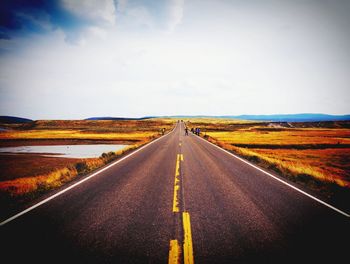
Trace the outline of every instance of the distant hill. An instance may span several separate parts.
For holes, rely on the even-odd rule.
[[[148,117],[134,118],[118,117],[90,117],[92,118],[83,119],[86,120],[142,120],[151,118],[153,117]]]
[[[10,116],[0,116],[0,123],[12,124],[19,123],[25,123],[32,122],[33,120],[25,118]]]
[[[345,121],[350,120],[350,115],[337,115],[317,114],[304,113],[302,114],[293,114],[271,115],[248,115],[230,116],[226,116],[226,118],[230,118],[246,120],[266,121],[287,122],[308,122],[329,121]]]
[[[350,121],[350,115],[335,115],[321,114],[305,113],[300,114],[288,114],[266,115],[225,115],[221,116],[199,115],[184,115],[162,116],[147,116],[138,118],[118,117],[91,117],[83,120],[143,120],[153,118],[210,118],[221,118],[230,119],[249,120],[260,121],[283,122],[310,122],[333,121]],[[32,122],[33,120],[25,118],[10,116],[0,116],[0,123],[6,124],[27,123]]]
[[[230,119],[249,120],[260,121],[283,122],[310,122],[333,121],[350,121],[350,115],[333,115],[321,114],[305,113],[300,114],[293,114],[259,115],[225,115],[221,116],[199,115],[187,115],[165,116],[161,117],[182,118],[216,118]]]

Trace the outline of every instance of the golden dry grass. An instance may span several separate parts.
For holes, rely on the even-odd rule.
[[[126,141],[124,140],[141,141],[146,140],[158,134],[158,131],[132,132],[123,132],[125,133],[117,132],[116,133],[110,132],[88,132],[77,130],[48,130],[43,130],[16,131],[7,131],[0,134],[0,140],[13,139],[68,139],[91,140],[105,140]]]
[[[24,124],[8,125],[9,130],[0,132],[0,142],[3,140],[50,139],[58,139],[101,140],[108,140],[123,141],[127,140],[134,141],[143,141],[158,135],[161,128],[165,128],[166,132],[170,130],[175,122],[175,120],[167,119],[148,119],[146,120],[100,120],[96,121],[86,120],[42,120]]]
[[[299,123],[293,124],[285,123],[271,123],[267,122],[255,123],[254,122],[246,123],[215,122],[215,120],[207,124],[200,125],[198,122],[194,126],[200,126],[206,138],[216,144],[226,149],[234,152],[242,156],[267,168],[271,168],[283,174],[296,178],[301,178],[306,175],[318,181],[335,184],[342,187],[350,188],[350,135],[349,122],[333,123]],[[194,123],[189,120],[188,125],[190,126]],[[290,127],[294,125],[297,127]]]
[[[152,119],[148,120],[92,121],[49,120],[41,121],[36,121],[29,124],[24,124],[11,126],[9,130],[0,132],[0,142],[17,141],[30,143],[34,140],[46,140],[46,142],[61,140],[89,140],[90,143],[94,141],[107,141],[108,143],[133,142],[132,144],[121,150],[114,152],[104,153],[101,157],[86,159],[75,161],[63,167],[58,167],[53,166],[54,162],[42,165],[46,168],[40,168],[49,172],[39,174],[36,166],[26,164],[31,174],[26,177],[22,177],[18,176],[18,178],[0,181],[0,192],[9,194],[12,196],[19,196],[49,189],[56,188],[71,180],[80,174],[85,174],[97,169],[114,160],[125,153],[137,148],[144,144],[161,135],[160,131],[163,127],[168,132],[173,126],[176,120],[168,119]],[[11,163],[11,166],[17,166],[18,164]],[[37,160],[33,159],[33,164]]]
[[[267,131],[259,130],[255,127],[248,129],[242,129],[237,131],[213,132],[207,132],[208,135],[221,141],[231,144],[248,144],[277,145],[307,145],[314,144],[312,145],[323,144],[350,144],[350,129],[322,129],[324,128],[287,129],[272,131],[274,130]]]
[[[8,193],[13,196],[18,196],[34,192],[40,190],[45,190],[49,189],[56,188],[76,177],[78,173],[75,167],[65,167],[67,168],[62,168],[51,172],[47,174],[21,178],[5,181],[0,182],[0,191]]]
[[[135,149],[144,144],[148,142],[146,141],[128,146],[123,149],[119,150],[115,152],[103,153],[100,158],[96,158],[82,159],[81,161],[72,163],[69,165],[62,168],[52,170],[50,172],[33,176],[19,178],[0,182],[0,191],[8,193],[12,196],[18,196],[39,191],[43,191],[59,187],[68,182],[74,178],[79,174],[85,174],[95,170],[114,160],[118,157],[130,151]],[[35,169],[32,168],[32,173],[35,174]]]
[[[296,174],[303,174],[310,175],[320,180],[324,180],[330,182],[334,182],[343,187],[350,187],[350,148],[336,149],[328,148],[330,149],[309,149],[303,150],[287,149],[289,150],[281,149],[253,149],[251,150],[259,156],[266,159],[275,164],[279,164],[279,166],[287,168]]]

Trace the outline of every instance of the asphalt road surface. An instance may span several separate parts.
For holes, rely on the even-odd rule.
[[[350,217],[326,205],[234,157],[193,134],[185,135],[184,124],[180,122],[173,131],[134,153],[82,182],[71,184],[70,189],[57,192],[55,196],[13,218],[0,220],[1,263],[36,263],[233,263],[349,263]]]

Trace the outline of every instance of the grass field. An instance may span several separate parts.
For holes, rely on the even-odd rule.
[[[96,121],[82,120],[43,120],[22,124],[1,124],[1,128],[7,129],[0,132],[0,146],[53,145],[80,144],[128,144],[126,148],[116,152],[103,153],[100,157],[85,159],[71,159],[55,157],[45,157],[41,155],[33,154],[0,155],[0,194],[3,198],[8,196],[15,197],[31,195],[61,186],[78,176],[92,171],[114,160],[121,155],[139,147],[160,136],[163,127],[167,133],[173,126],[176,120],[168,119],[147,119],[143,120],[128,120],[108,121],[100,120]]]
[[[265,158],[272,163],[277,164],[290,170],[294,175],[309,175],[323,181],[334,182],[341,186],[350,188],[350,164],[349,160],[350,154],[350,148],[337,149],[331,148],[326,149],[307,149],[303,150],[289,149],[252,149],[251,151],[253,152],[259,157]]]
[[[212,142],[249,160],[261,166],[285,176],[294,181],[302,183],[327,193],[331,193],[330,189],[339,189],[350,190],[350,122],[319,122],[289,123],[257,122],[245,122],[225,120],[220,120],[216,124],[215,120],[197,120],[187,120],[188,127],[200,127],[203,137]]]
[[[123,120],[119,121],[109,120],[100,120],[96,121],[84,120],[40,120],[24,124],[4,125],[0,126],[9,130],[5,131],[0,132],[0,143],[12,140],[68,140],[95,140],[123,142],[127,141],[136,142],[147,140],[158,135],[161,128],[170,129],[174,121],[170,119],[148,119],[144,120]]]
[[[316,190],[320,190],[327,195],[331,195],[340,189],[349,192],[350,188],[350,122],[319,122],[289,123],[257,122],[227,119],[197,118],[183,118],[189,128],[200,127],[202,136],[208,140],[253,162],[288,178],[293,181],[304,184]],[[36,121],[24,124],[0,124],[6,130],[0,132],[0,146],[87,144],[128,144],[127,148],[118,152],[104,153],[101,157],[90,159],[79,159],[51,158],[32,154],[8,156],[0,155],[0,196],[23,197],[58,187],[80,175],[90,172],[114,160],[121,155],[138,147],[161,135],[160,131],[163,127],[168,132],[175,123],[175,119],[148,119],[144,120],[113,121],[51,120]]]

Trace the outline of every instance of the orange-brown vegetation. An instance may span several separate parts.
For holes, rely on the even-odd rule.
[[[328,148],[326,149],[307,149],[303,150],[287,149],[252,149],[257,155],[264,157],[271,162],[287,168],[296,175],[310,175],[320,180],[331,182],[334,182],[341,186],[350,188],[350,148]]]
[[[66,167],[77,162],[81,161],[81,159],[67,158],[61,158],[44,156],[36,154],[31,154],[20,154],[6,155],[0,154],[0,163],[1,181],[6,181],[10,180],[38,175],[44,175],[50,173],[54,169]]]
[[[258,127],[254,127],[246,129],[241,129],[236,131],[214,132],[209,132],[208,135],[217,138],[221,141],[236,145],[247,145],[247,147],[251,147],[253,145],[261,145],[265,147],[272,146],[282,147],[284,146],[288,147],[292,145],[301,147],[304,145],[309,146],[313,145],[316,147],[324,145],[350,144],[350,129],[338,129],[310,128],[300,129],[286,128],[282,129],[280,128],[276,129],[272,128],[265,129]]]
[[[0,167],[1,171],[0,180],[0,191],[2,194],[8,194],[12,196],[21,196],[43,191],[61,186],[70,181],[78,175],[86,174],[96,169],[101,167],[122,155],[133,150],[159,136],[162,128],[167,132],[172,128],[175,121],[170,119],[149,119],[147,120],[127,120],[115,121],[53,120],[35,121],[30,123],[10,125],[2,124],[1,126],[7,128],[8,130],[0,132],[0,146],[6,146],[56,144],[92,144],[96,143],[117,144],[123,144],[127,143],[128,147],[116,152],[103,153],[100,157],[85,159],[70,159],[55,157],[44,157],[39,155],[27,154],[21,154],[8,156],[0,155]]]
[[[137,142],[147,140],[158,135],[161,128],[168,130],[172,127],[174,121],[170,119],[148,119],[144,120],[92,120],[41,120],[23,124],[17,124],[1,125],[9,130],[0,132],[0,144],[4,142],[20,140],[88,140],[113,141],[126,142],[124,141]]]
[[[69,167],[64,167],[47,173],[43,175],[38,175],[29,177],[19,178],[12,180],[4,181],[0,182],[0,191],[9,193],[13,196],[23,195],[37,191],[42,191],[58,187],[74,178],[78,174],[76,169],[72,166],[67,166]]]
[[[19,196],[30,193],[44,191],[62,186],[65,183],[70,181],[78,175],[88,173],[103,166],[123,154],[138,147],[140,144],[136,144],[115,152],[104,153],[100,156],[102,157],[85,159],[69,159],[70,161],[65,162],[59,161],[65,158],[54,158],[55,160],[50,163],[47,163],[38,168],[31,164],[26,168],[29,168],[29,172],[26,173],[32,176],[20,177],[10,180],[0,181],[0,191],[5,192],[13,196]],[[46,172],[40,173],[40,169]],[[60,163],[65,164],[63,167],[63,165],[59,166]],[[33,162],[38,162],[36,158]],[[25,155],[17,155],[21,157]]]
[[[322,122],[288,123],[258,122],[248,122],[244,123],[240,122],[227,120],[216,123],[212,121],[208,122],[187,120],[189,127],[201,127],[202,135],[210,141],[251,161],[256,163],[261,166],[275,171],[288,177],[292,180],[300,182],[306,182],[318,185],[324,183],[324,187],[328,184],[335,185],[341,187],[350,188],[350,122]]]

